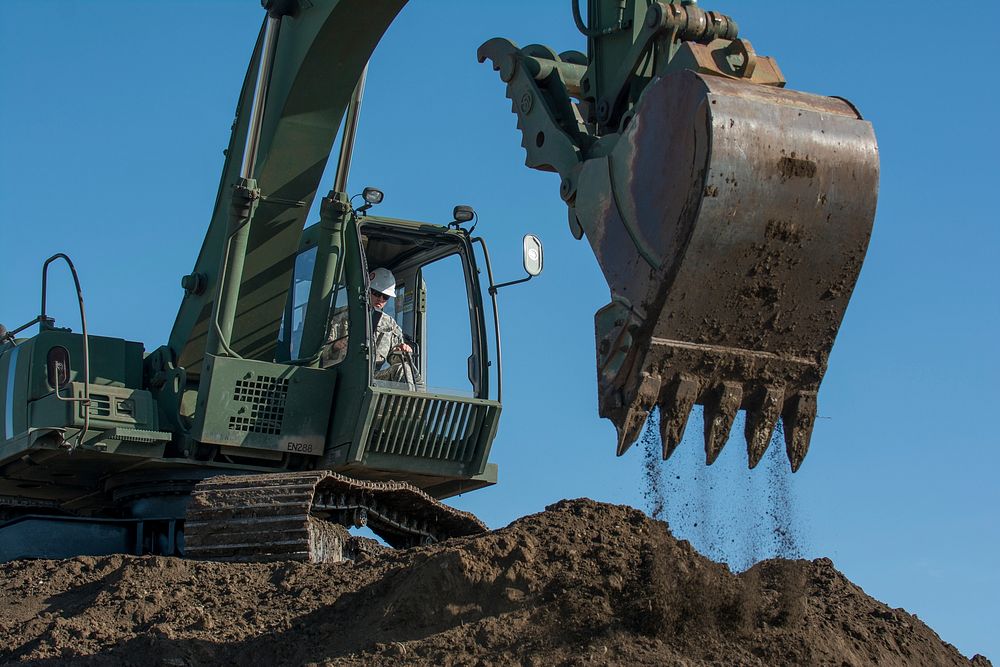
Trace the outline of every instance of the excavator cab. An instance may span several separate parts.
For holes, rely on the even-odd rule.
[[[388,302],[383,314],[397,322],[409,352],[390,351],[389,358],[380,363],[373,358],[373,386],[482,398],[487,398],[489,389],[488,354],[485,348],[485,319],[473,256],[459,234],[428,235],[419,232],[410,234],[388,221],[379,222],[369,219],[361,227],[361,241],[369,270],[379,266],[389,269],[396,279],[396,296]]]
[[[462,235],[438,228],[440,233],[427,233],[432,226],[366,217],[359,229],[359,263],[367,268],[368,277],[377,267],[389,270],[395,279],[395,295],[378,311],[369,298],[358,321],[350,320],[349,298],[360,290],[368,295],[367,280],[353,288],[343,279],[332,286],[329,302],[316,305],[328,311],[326,336],[322,348],[320,365],[330,369],[345,362],[349,352],[367,354],[371,363],[371,385],[377,387],[485,398],[488,393],[488,354],[484,347],[485,323],[474,258]],[[295,270],[277,347],[279,358],[299,359],[317,252],[306,229],[306,246],[296,257]],[[391,350],[390,358],[376,359],[372,322],[382,316],[392,318],[399,330],[399,339],[410,351]],[[392,366],[405,365],[405,372],[397,376],[389,372]]]
[[[500,411],[500,402],[492,400],[486,314],[472,237],[457,224],[446,226],[348,213],[332,242],[320,243],[325,228],[323,221],[304,230],[274,354],[276,363],[319,369],[334,380],[323,467],[347,471],[362,479],[403,478],[438,498],[496,482],[496,467],[486,463]],[[372,303],[370,277],[375,269],[388,269],[395,278],[395,295],[378,311]],[[393,319],[391,348],[376,330],[379,318]]]

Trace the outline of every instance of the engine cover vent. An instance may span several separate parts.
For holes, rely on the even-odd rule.
[[[241,409],[240,414],[231,416],[229,422],[229,429],[233,431],[276,435],[280,435],[286,407],[289,379],[259,375],[254,379],[240,379],[236,381],[233,397],[235,401],[247,403],[247,407]]]

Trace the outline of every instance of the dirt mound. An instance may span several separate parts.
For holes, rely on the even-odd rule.
[[[82,557],[64,561],[23,561],[5,565],[0,576],[0,660],[6,663],[102,665],[285,664],[405,664],[546,665],[556,664],[813,665],[990,665],[985,658],[966,659],[914,616],[875,601],[837,571],[829,560],[763,562],[739,576],[697,554],[688,543],[672,537],[664,524],[630,508],[579,500],[562,502],[492,533],[404,551],[373,552],[354,563],[332,565],[276,564],[224,564],[153,557]]]

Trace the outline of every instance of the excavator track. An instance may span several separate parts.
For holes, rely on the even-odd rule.
[[[303,472],[211,477],[193,489],[185,523],[185,555],[193,558],[229,561],[257,561],[290,560],[317,562],[351,559],[359,543],[347,531],[348,526],[366,526],[393,547],[404,548],[487,531],[486,526],[473,515],[447,506],[406,482],[362,481],[327,471]]]

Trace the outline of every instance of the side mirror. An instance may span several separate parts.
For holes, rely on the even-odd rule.
[[[532,277],[536,276],[542,273],[544,264],[543,253],[543,247],[539,238],[532,234],[526,234],[523,239],[523,265],[526,272]]]
[[[539,238],[532,234],[528,234],[523,237],[522,245],[523,247],[523,267],[529,276],[516,280],[497,284],[491,284],[489,291],[491,296],[495,296],[497,292],[500,288],[523,283],[528,281],[542,272],[544,263],[543,256],[543,247]],[[492,272],[490,272],[490,279],[491,283],[493,279]]]

